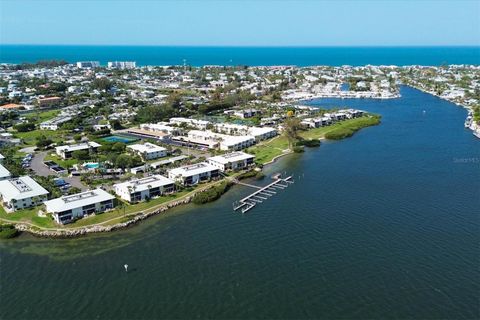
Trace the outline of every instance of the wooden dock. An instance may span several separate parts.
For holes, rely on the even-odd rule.
[[[264,187],[260,187],[251,185],[244,183],[239,183],[239,184],[259,189],[246,197],[234,203],[233,204],[233,211],[241,210],[242,214],[250,210],[256,206],[274,195],[278,192],[288,187],[289,185],[294,183],[292,176],[287,176],[289,177],[283,178],[277,177],[273,182]]]

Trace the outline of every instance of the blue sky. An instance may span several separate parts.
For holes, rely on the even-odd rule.
[[[46,1],[0,0],[0,44],[85,44],[178,45],[247,46],[339,46],[358,45],[362,46],[423,45],[480,45],[480,0],[460,1],[417,1],[413,0],[395,1],[222,1],[112,1],[105,0],[91,1]]]

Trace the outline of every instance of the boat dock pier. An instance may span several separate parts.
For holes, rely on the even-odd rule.
[[[289,185],[294,183],[291,175],[285,178],[282,178],[278,175],[273,182],[264,187],[260,187],[236,181],[235,182],[242,185],[258,189],[258,190],[238,201],[233,203],[233,210],[236,211],[241,209],[242,214],[254,208],[257,204],[261,203],[278,192],[288,187]]]

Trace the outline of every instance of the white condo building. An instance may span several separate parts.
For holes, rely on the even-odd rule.
[[[11,177],[11,173],[0,163],[0,180],[5,180],[10,178]]]
[[[100,62],[98,61],[80,61],[76,63],[76,64],[78,68],[96,68],[100,66]]]
[[[101,146],[101,145],[95,142],[89,141],[89,142],[72,145],[66,145],[55,147],[56,153],[58,155],[64,159],[68,159],[72,157],[72,153],[75,151],[88,150],[94,152],[96,152],[97,148]]]
[[[147,123],[143,124],[140,124],[140,129],[148,131],[156,132],[160,132],[171,135],[178,135],[182,132],[179,128],[168,125],[164,123]]]
[[[222,134],[213,132],[208,130],[204,131],[200,130],[192,130],[188,132],[188,138],[187,140],[193,143],[206,146],[210,148],[215,148],[218,146],[220,150],[226,150],[224,151],[235,150],[241,150],[249,147],[255,144],[256,142],[254,137],[246,135],[244,136],[235,136]]]
[[[49,192],[45,189],[29,176],[23,176],[21,177],[0,181],[0,193],[2,205],[8,213],[18,210],[35,206],[46,200]]]
[[[254,164],[254,156],[243,152],[237,151],[238,152],[227,153],[227,154],[211,157],[207,159],[208,163],[216,167],[222,171],[235,170],[243,169],[248,167]]]
[[[115,61],[111,62],[108,62],[108,68],[125,69],[134,69],[136,66],[136,62],[134,61]]]
[[[135,202],[142,201],[148,198],[153,198],[165,194],[171,193],[175,191],[175,181],[160,175],[153,175],[148,177],[137,179],[132,180],[114,185],[115,193],[123,199],[129,202]]]
[[[113,209],[115,205],[114,201],[115,197],[109,193],[101,189],[93,190],[65,196],[50,200],[45,202],[46,211],[52,214],[55,221],[60,224],[64,224],[72,222],[86,215],[101,213],[109,209]]]
[[[219,123],[215,125],[215,128],[218,132],[230,135],[246,135],[253,136],[257,142],[271,138],[277,135],[278,133],[276,129],[271,127],[258,127],[242,125],[237,124],[225,123]]]
[[[166,148],[147,142],[143,144],[135,144],[127,146],[127,148],[136,154],[137,154],[143,158],[143,160],[151,160],[167,156],[168,153]]]
[[[202,130],[206,130],[207,126],[207,125],[211,124],[211,122],[204,120],[199,120],[187,118],[179,117],[169,118],[169,123],[174,124],[179,126],[183,124],[192,127]]]
[[[203,181],[206,181],[219,176],[219,169],[212,165],[205,162],[195,164],[172,169],[168,171],[168,176],[169,178],[185,185],[193,185]]]

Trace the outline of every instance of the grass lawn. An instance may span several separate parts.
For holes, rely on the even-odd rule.
[[[17,222],[29,222],[40,227],[49,228],[54,228],[58,226],[51,218],[47,217],[39,217],[37,214],[39,207],[29,209],[25,209],[9,213],[6,212],[3,207],[0,207],[0,218],[8,220],[12,222],[12,223]]]
[[[31,113],[25,114],[25,117],[30,120],[37,124],[55,118],[60,112],[60,110],[49,110],[45,111],[36,112],[38,111],[36,111]]]
[[[53,142],[61,142],[65,140],[65,138],[66,132],[64,131],[59,130],[55,131],[51,130],[37,130],[39,129],[28,132],[18,132],[14,134],[16,138],[21,138],[24,142],[25,145],[30,146],[35,146],[36,144],[36,138],[42,135],[44,135],[49,138],[53,140]]]
[[[355,131],[361,128],[378,124],[379,122],[379,117],[362,117],[360,118],[350,119],[328,126],[302,131],[299,134],[302,138],[308,140],[325,138],[326,133],[334,132],[340,130],[351,130]],[[255,161],[260,164],[264,164],[270,161],[276,157],[286,152],[289,147],[287,138],[283,136],[279,136],[272,139],[260,143],[246,150],[247,153],[255,154]]]

